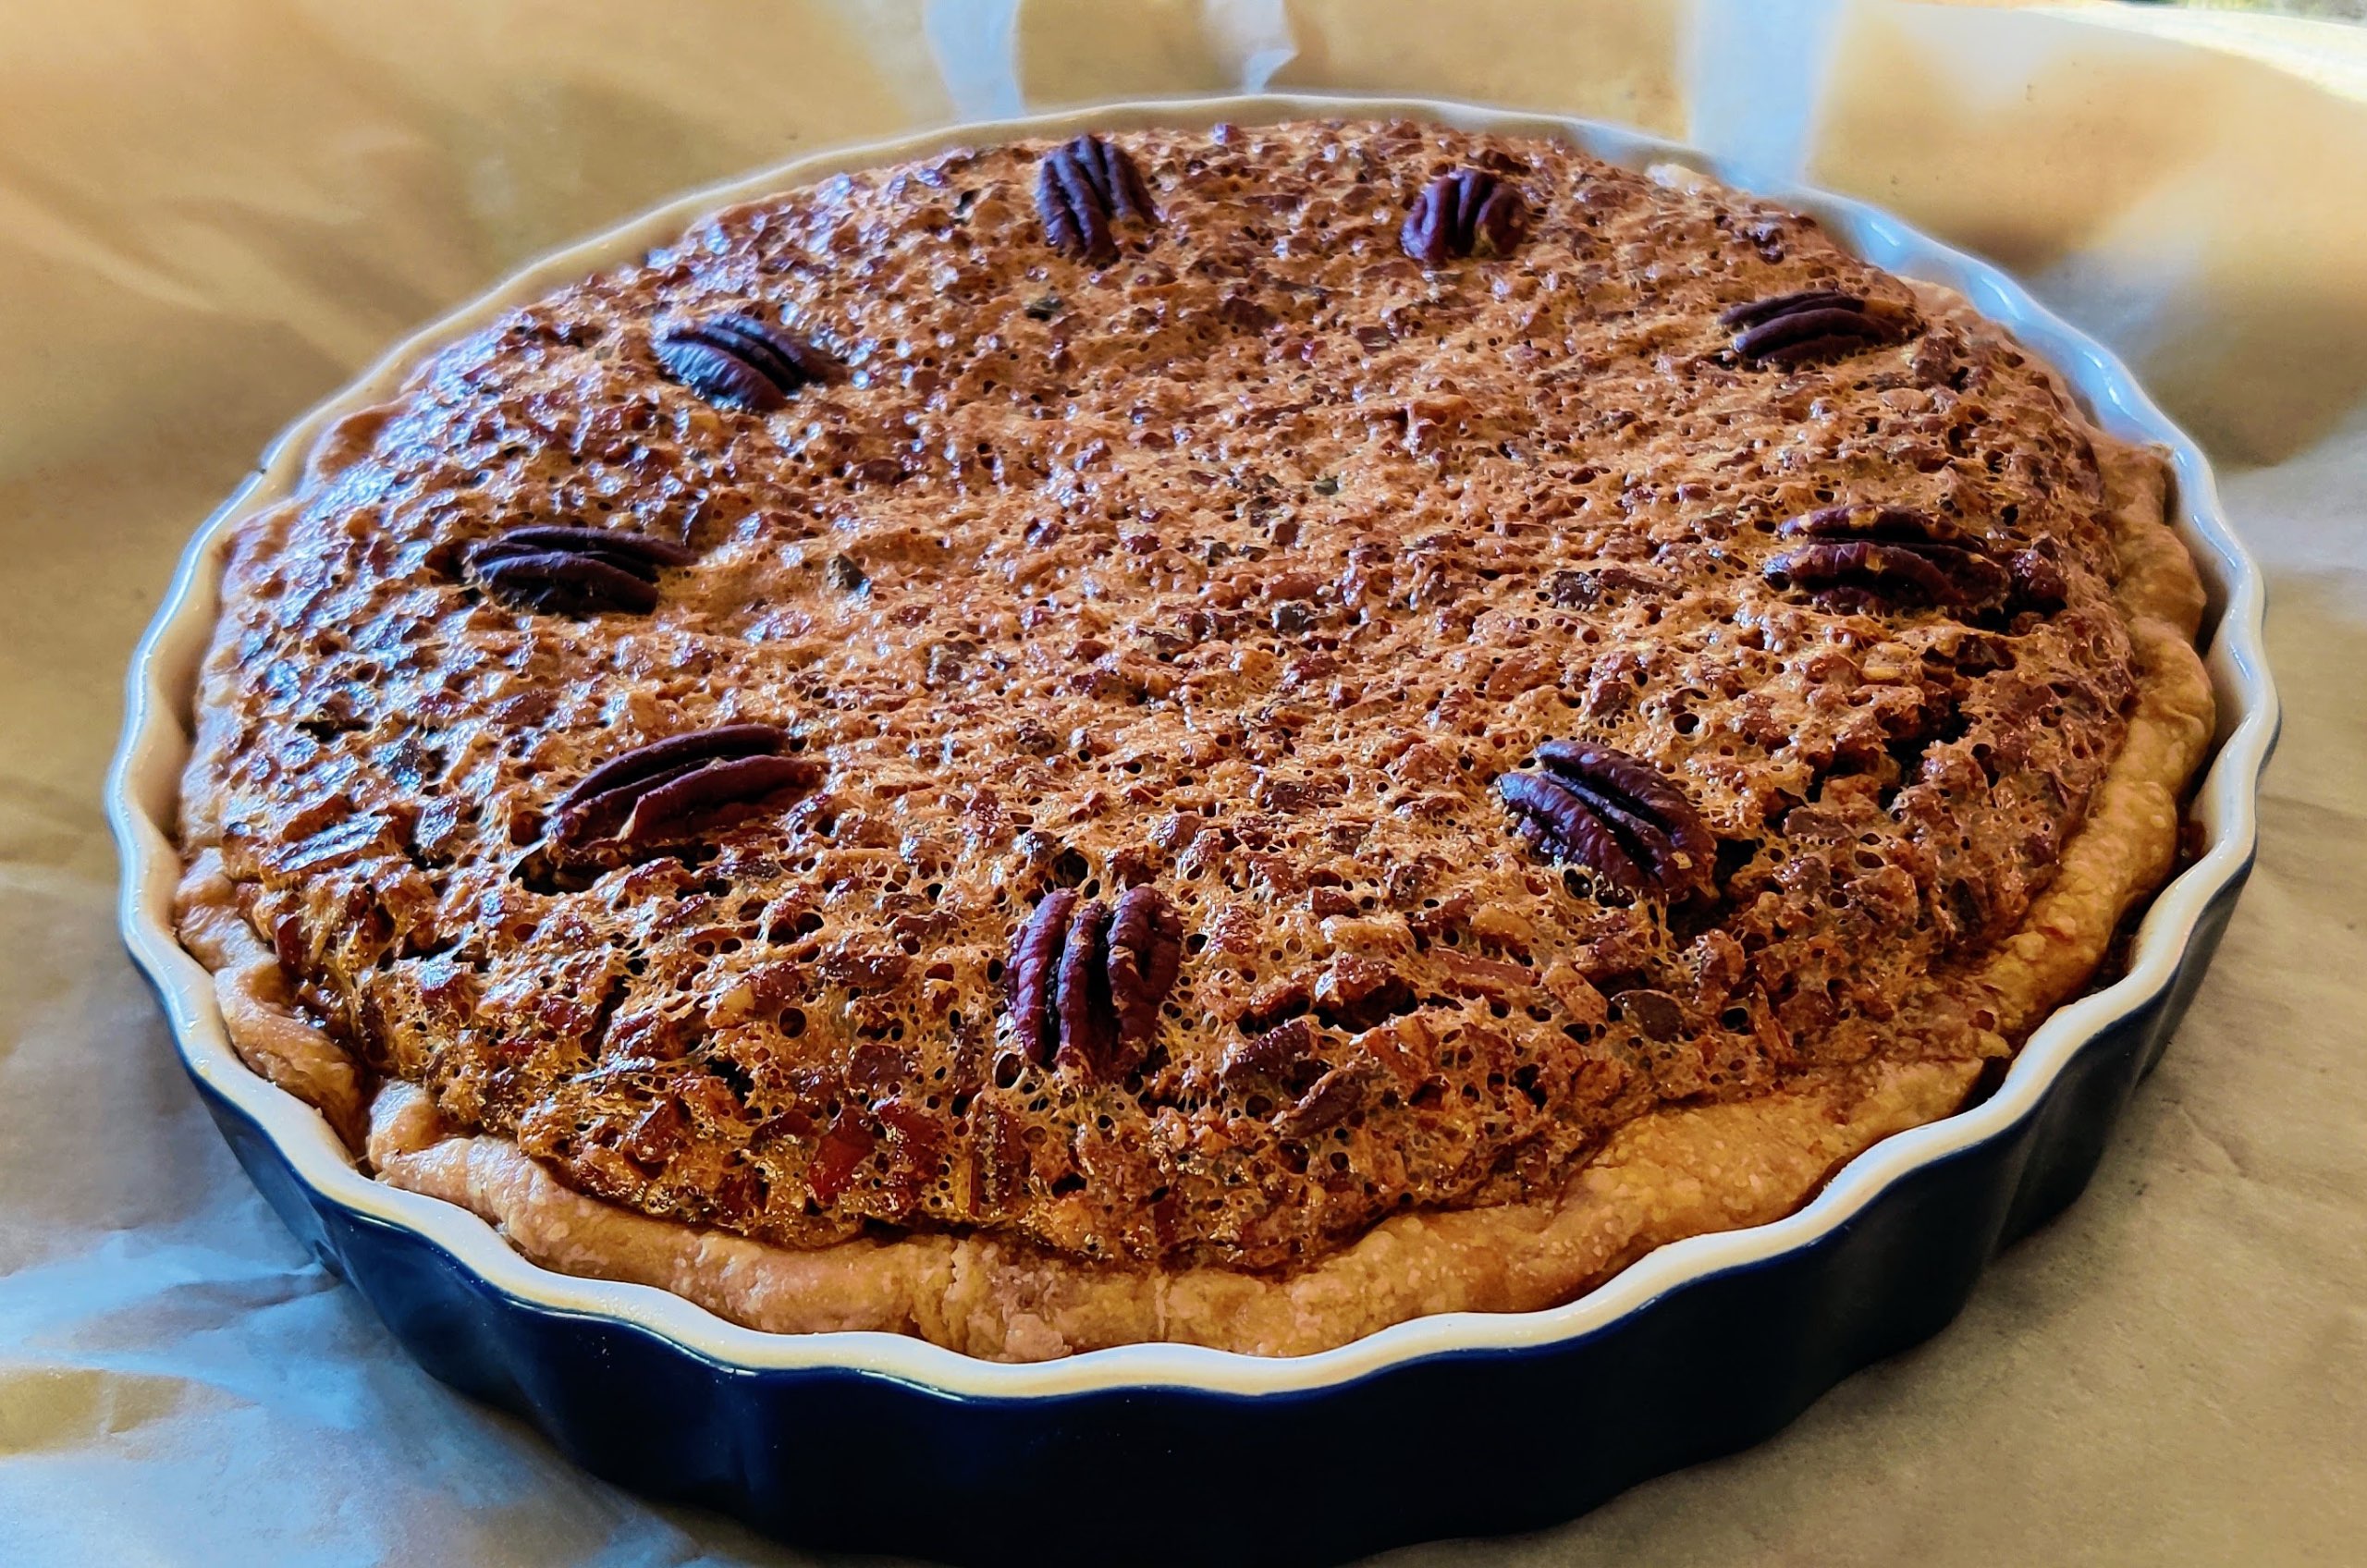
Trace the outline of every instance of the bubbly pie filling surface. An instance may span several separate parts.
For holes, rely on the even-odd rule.
[[[503,315],[327,433],[296,496],[234,525],[182,804],[182,938],[209,967],[241,1058],[318,1109],[379,1179],[472,1207],[547,1267],[659,1285],[763,1329],[891,1329],[1005,1360],[1159,1339],[1298,1354],[1429,1312],[1552,1305],[1670,1239],[1780,1218],[1870,1142],[1952,1112],[2100,962],[2121,920],[2170,870],[2182,790],[2212,732],[2194,569],[2165,521],[2164,463],[2096,430],[2050,372],[1955,297],[1854,260],[1807,218],[1677,172],[1624,172],[1556,141],[1403,123],[1296,123],[963,149],[717,213],[669,246]]]

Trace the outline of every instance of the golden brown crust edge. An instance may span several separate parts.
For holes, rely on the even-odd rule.
[[[1454,1310],[1526,1311],[1564,1303],[1654,1247],[1686,1236],[1768,1222],[1797,1208],[1837,1167],[1883,1137],[1956,1111],[1979,1076],[1978,1060],[1884,1063],[1795,1078],[1777,1093],[1744,1102],[1659,1110],[1617,1131],[1552,1202],[1396,1217],[1327,1260],[1289,1278],[1207,1268],[1150,1272],[1096,1267],[984,1238],[918,1235],[799,1252],[634,1214],[567,1189],[505,1137],[449,1135],[421,1090],[387,1083],[368,1106],[367,1155],[380,1180],[465,1207],[496,1225],[529,1259],[564,1272],[656,1285],[742,1325],[782,1333],[862,1329],[908,1332],[988,1360],[1036,1360],[1118,1344],[1168,1340],[1265,1355],[1311,1354],[1411,1317]],[[2165,878],[2177,852],[2179,794],[2208,747],[2214,700],[2193,643],[2203,599],[2190,557],[2165,523],[2166,469],[2161,455],[2091,432],[2112,498],[2121,569],[2115,594],[2140,655],[2140,697],[2122,752],[2061,858],[2054,881],[1972,982],[1994,996],[2000,1032],[2017,1038],[2092,974],[2123,914]],[[183,942],[214,971],[227,1031],[242,1060],[264,1077],[312,1103],[356,1146],[364,1101],[363,1076],[341,1047],[300,1016],[286,975],[240,915],[215,855],[195,859],[177,900]],[[238,534],[229,570],[234,576],[268,541],[273,513]],[[206,667],[206,685],[236,678],[220,647]],[[1923,289],[1933,309],[1967,311],[1944,290]]]

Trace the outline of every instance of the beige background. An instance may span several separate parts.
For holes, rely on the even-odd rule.
[[[0,1561],[10,1564],[804,1562],[707,1515],[654,1509],[576,1473],[523,1428],[455,1397],[405,1362],[357,1297],[313,1268],[246,1184],[174,1066],[162,1021],[112,935],[112,858],[97,809],[126,655],[189,533],[279,427],[400,335],[531,255],[688,186],[832,141],[1097,97],[1279,84],[1466,96],[1626,119],[1875,201],[2020,271],[2054,304],[2119,348],[2221,461],[2231,511],[2268,567],[2287,733],[2264,790],[2262,864],[2197,1008],[2079,1207],[2000,1261],[1961,1321],[1933,1342],[1853,1379],[1759,1451],[1643,1487],[1576,1525],[1531,1538],[1413,1549],[1404,1563],[2357,1563],[2367,1557],[2367,46],[2331,30],[2153,12],[2032,13],[1769,1],[1148,0],[745,0],[667,10],[621,1],[82,0],[0,9]],[[1439,1434],[1408,1433],[1405,1485],[1426,1484]]]

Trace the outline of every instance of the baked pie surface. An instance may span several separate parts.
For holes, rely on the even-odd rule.
[[[2049,373],[1956,300],[1850,259],[1803,217],[1706,185],[1616,170],[1560,143],[1404,124],[1300,124],[961,151],[717,214],[670,247],[502,317],[326,436],[297,496],[236,528],[184,797],[182,925],[249,1064],[315,1104],[382,1179],[472,1207],[549,1266],[662,1285],[757,1328],[904,1329],[979,1355],[1024,1359],[1154,1338],[1299,1354],[1426,1312],[1551,1305],[1667,1239],[1780,1217],[1872,1140],[1945,1114],[2096,966],[2122,913],[2168,871],[2181,790],[2211,731],[2193,568],[2164,522],[2162,464],[2094,431]]]

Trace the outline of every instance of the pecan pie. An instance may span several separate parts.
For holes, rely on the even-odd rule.
[[[295,496],[235,526],[182,808],[182,922],[245,1060],[316,1106],[377,1178],[472,1207],[551,1268],[659,1284],[759,1329],[891,1329],[1003,1359],[1164,1338],[1276,1354],[1320,1349],[1421,1313],[1558,1304],[1667,1239],[1780,1217],[1873,1140],[1956,1110],[2048,1011],[2088,981],[2123,914],[2167,873],[2181,790],[2211,729],[2193,568],[2165,523],[2163,463],[2095,430],[2051,372],[1954,297],[1866,265],[1798,214],[1681,175],[1623,172],[1557,142],[1401,123],[1294,123],[965,149],[715,214],[675,243],[511,312],[419,364],[399,394],[333,428]]]

